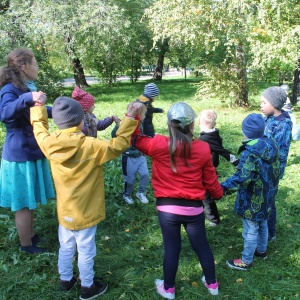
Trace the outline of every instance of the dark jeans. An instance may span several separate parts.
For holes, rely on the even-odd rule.
[[[164,247],[163,269],[164,275],[164,284],[166,289],[171,288],[175,286],[175,279],[178,267],[179,257],[181,249],[181,225],[183,225],[187,233],[191,245],[199,260],[208,284],[215,283],[216,279],[215,274],[215,270],[214,257],[206,236],[205,225],[205,220],[204,213],[193,216],[187,216],[179,215],[158,211],[158,218],[160,225],[163,239]]]
[[[276,236],[276,222],[277,214],[275,200],[274,202],[271,206],[271,211],[268,217],[268,233],[269,239],[270,239]]]
[[[205,209],[205,214],[207,219],[211,222],[218,224],[220,223],[220,218],[219,213],[217,207],[216,201],[212,199],[212,198],[208,192],[207,193],[206,191],[205,198],[203,201],[203,202]]]

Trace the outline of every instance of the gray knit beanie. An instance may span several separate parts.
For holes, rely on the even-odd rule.
[[[77,126],[80,124],[83,119],[84,115],[84,112],[82,106],[75,100],[71,98],[63,96],[64,97],[58,97],[54,102],[52,108],[52,116],[55,123],[58,127],[60,129],[65,129]]]
[[[267,88],[264,92],[263,90],[262,97],[265,99],[276,109],[281,110],[287,100],[287,97],[286,92],[280,87],[274,86]]]
[[[156,84],[152,83],[150,83],[146,85],[144,89],[144,95],[147,96],[152,99],[153,98],[159,95],[159,90]]]
[[[263,137],[264,133],[265,126],[265,122],[261,114],[251,113],[253,114],[250,114],[243,120],[242,125],[242,130],[245,136],[249,139],[257,139]]]

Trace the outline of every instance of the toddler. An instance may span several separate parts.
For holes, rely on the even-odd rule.
[[[73,258],[77,248],[78,254],[78,265],[81,283],[81,294],[80,299],[92,299],[106,292],[107,284],[94,279],[94,258],[96,254],[96,248],[95,237],[98,223],[105,219],[104,181],[103,168],[104,163],[117,157],[130,145],[131,135],[139,123],[133,119],[138,115],[142,105],[138,103],[128,105],[128,113],[123,119],[114,139],[107,141],[85,136],[82,132],[84,112],[80,104],[76,101],[67,97],[60,97],[55,100],[52,109],[53,119],[59,130],[51,134],[48,131],[48,121],[46,109],[41,106],[31,108],[30,115],[35,137],[42,151],[50,161],[57,197],[57,212],[59,224],[58,232],[60,245],[58,260],[58,268],[60,276],[60,289],[64,291],[70,291],[78,281],[73,275]]]
[[[264,134],[264,118],[259,114],[250,114],[244,120],[242,124],[242,129],[245,139],[242,146],[240,148],[241,156],[237,171],[234,175],[221,184],[225,195],[237,191],[235,203],[235,212],[242,218],[243,226],[243,230],[242,235],[244,239],[244,247],[241,258],[227,261],[227,265],[232,268],[239,270],[247,270],[252,266],[253,256],[263,258],[267,258],[268,230],[267,219],[273,205],[278,186],[279,178],[279,153],[277,145],[274,139],[265,137]]]
[[[203,110],[200,114],[199,121],[200,129],[200,133],[199,140],[205,141],[209,144],[212,155],[213,165],[217,168],[219,164],[219,156],[222,156],[236,167],[239,161],[236,157],[223,147],[222,140],[220,136],[219,131],[216,127],[216,123],[217,115],[214,110]],[[219,214],[216,203],[212,198],[208,192],[207,192],[203,201],[206,217],[209,221],[211,226],[215,226],[220,223],[220,219]]]
[[[138,173],[140,177],[138,191],[135,196],[140,200],[141,203],[146,204],[149,202],[145,194],[147,185],[149,181],[149,174],[147,165],[147,161],[145,155],[138,150],[132,145],[122,153],[122,171],[124,179],[124,185],[123,198],[127,204],[135,204],[132,198],[132,194],[134,187],[134,183],[136,179]],[[144,120],[147,109],[145,105],[143,105],[141,112],[140,121],[142,122]],[[112,132],[112,137],[116,137],[116,132],[119,127],[120,126],[116,125]],[[140,128],[141,132],[144,132],[141,123]]]
[[[278,145],[279,151],[280,173],[280,179],[284,178],[283,177],[286,165],[291,141],[292,123],[288,112],[282,110],[283,107],[287,100],[287,96],[285,91],[279,87],[274,86],[268,88],[262,93],[261,98],[261,110],[265,116],[265,130],[264,134],[268,137],[274,138]],[[269,241],[276,239],[276,207],[275,200],[272,204],[272,209],[268,219]]]
[[[98,120],[94,114],[93,113],[95,106],[94,107],[95,100],[93,96],[85,91],[81,89],[77,86],[75,86],[74,90],[72,93],[72,98],[79,102],[82,107],[84,111],[84,125],[82,131],[85,135],[95,137],[97,137],[97,131],[101,131],[104,130],[114,122],[119,125],[120,121],[119,117],[114,116],[108,117],[103,120]]]

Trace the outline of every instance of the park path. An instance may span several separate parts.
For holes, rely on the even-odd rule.
[[[67,78],[63,80],[64,87],[65,86],[71,86],[75,84],[75,82],[74,78]],[[184,76],[182,72],[180,71],[174,71],[170,72],[165,72],[163,76],[180,76],[180,75]],[[99,79],[96,77],[91,77],[87,76],[86,79],[88,84],[95,84],[99,83]],[[143,75],[139,77],[140,82],[142,80],[148,80],[152,78],[152,75]],[[129,80],[129,77],[127,76],[121,76],[117,78],[117,81],[120,81]],[[188,73],[187,74],[188,76]]]

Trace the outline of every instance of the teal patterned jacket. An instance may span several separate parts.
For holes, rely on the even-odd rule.
[[[275,140],[267,137],[263,137],[259,139],[244,141],[241,147],[239,153],[242,152],[236,173],[221,184],[224,191],[224,195],[237,192],[235,203],[235,212],[243,218],[250,220],[254,222],[259,222],[267,219],[268,215],[275,200],[275,196],[277,192],[280,172],[279,151]]]
[[[293,125],[288,112],[283,111],[280,115],[276,117],[272,116],[265,117],[265,136],[267,137],[274,138],[277,143],[279,149],[280,157],[279,155],[280,167],[280,179],[284,178],[283,177],[288,157],[289,149],[292,137],[292,127]]]

